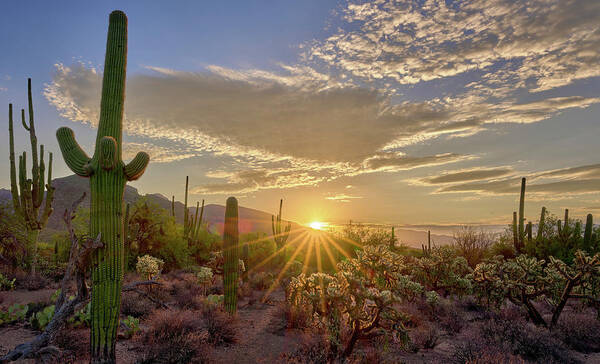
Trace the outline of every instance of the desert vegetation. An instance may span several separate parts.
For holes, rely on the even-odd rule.
[[[30,135],[32,176],[27,175],[27,153],[20,154],[17,175],[12,104],[9,109],[11,201],[0,208],[0,362],[27,360],[43,362],[140,363],[239,363],[270,362],[293,363],[588,363],[600,362],[600,227],[594,225],[591,213],[585,221],[573,220],[566,209],[562,220],[543,207],[537,221],[526,217],[526,178],[522,179],[518,210],[508,217],[505,232],[495,234],[467,225],[455,233],[453,245],[437,245],[428,234],[420,249],[409,248],[398,241],[393,227],[377,229],[352,222],[335,231],[295,228],[284,217],[284,199],[272,217],[270,233],[259,231],[241,234],[238,199],[230,197],[225,201],[223,234],[205,222],[205,201],[188,208],[189,181],[186,177],[183,224],[177,220],[174,196],[169,210],[143,197],[128,205],[123,199],[126,183],[141,178],[151,158],[141,151],[127,164],[122,159],[122,126],[127,50],[127,17],[117,10],[110,15],[98,134],[92,158],[76,143],[72,129],[60,128],[56,133],[64,161],[74,174],[89,179],[90,206],[81,205],[86,196],[74,196],[65,212],[53,210],[52,153],[46,170],[43,145],[38,146],[33,115],[30,79],[28,83],[29,124],[22,110],[22,125]],[[39,238],[51,213],[62,215],[64,230]]]

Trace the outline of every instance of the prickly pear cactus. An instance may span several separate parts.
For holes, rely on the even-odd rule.
[[[149,155],[141,151],[128,165],[122,161],[122,124],[125,89],[127,47],[127,17],[122,11],[115,11],[110,13],[102,91],[100,117],[94,155],[89,158],[75,140],[73,131],[65,126],[57,130],[57,137],[64,160],[71,170],[78,175],[89,178],[91,190],[90,223],[90,236],[100,236],[104,247],[95,251],[91,275],[93,284],[91,307],[91,363],[116,363],[115,347],[120,308],[124,263],[123,195],[126,182],[138,179],[143,173],[149,161]]]
[[[226,203],[225,220],[223,240],[224,262],[224,306],[226,311],[233,315],[237,312],[237,291],[239,251],[238,242],[239,242],[238,227],[238,205],[237,200],[233,197],[229,197]]]

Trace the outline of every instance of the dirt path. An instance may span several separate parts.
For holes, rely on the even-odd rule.
[[[275,363],[280,362],[280,353],[292,351],[298,344],[299,338],[297,334],[283,329],[277,316],[278,308],[277,303],[284,301],[283,292],[274,292],[271,296],[271,304],[256,303],[250,306],[244,306],[245,302],[241,302],[241,307],[238,311],[238,329],[237,342],[230,346],[216,348],[211,356],[211,363]]]
[[[6,291],[0,292],[0,307],[8,307],[14,304],[26,304],[40,302],[49,302],[52,295],[57,289],[42,289],[40,290],[30,291],[26,290]]]

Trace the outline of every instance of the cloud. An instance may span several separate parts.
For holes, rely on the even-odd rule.
[[[241,193],[247,193],[256,191],[260,189],[287,188],[310,185],[314,185],[324,180],[323,178],[313,176],[305,172],[301,173],[294,171],[287,171],[245,170],[234,172],[225,172],[221,171],[217,173],[207,174],[213,178],[219,178],[225,180],[222,182],[205,184],[191,188],[191,194],[218,194]]]
[[[360,196],[351,195],[340,193],[342,194],[337,194],[325,197],[326,200],[330,200],[338,202],[347,203],[351,202],[351,200],[356,199],[361,199],[364,197]]]
[[[402,154],[383,153],[365,160],[364,167],[368,170],[376,171],[387,170],[399,171],[400,170],[406,170],[423,167],[433,166],[462,161],[474,158],[471,156],[449,153],[420,157],[407,156]]]
[[[129,160],[134,158],[139,151],[143,151],[149,154],[150,158],[153,163],[167,163],[190,158],[197,155],[192,151],[183,149],[177,149],[170,147],[161,146],[147,142],[140,143],[128,141],[123,144],[123,160]]]
[[[558,199],[568,196],[600,192],[600,164],[589,165],[537,172],[527,175],[527,182],[526,193],[543,196],[549,199]],[[424,179],[427,183],[434,184],[441,181],[434,178],[440,178],[442,182],[447,184],[436,189],[435,193],[472,193],[493,195],[514,194],[519,193],[521,177],[507,169],[506,174],[510,174],[507,178],[499,179],[494,179],[495,176],[489,176],[481,174],[475,179],[475,175],[464,172],[449,173],[438,177],[434,177],[433,183],[429,179]],[[476,181],[464,183],[458,176],[467,176]]]
[[[480,0],[464,2],[428,1],[399,2],[382,0],[371,2],[350,2],[342,12],[342,24],[337,31],[326,39],[308,44],[306,57],[365,80],[389,80],[403,85],[457,76],[472,71],[479,71],[490,77],[482,83],[476,82],[471,86],[484,85],[524,87],[536,92],[567,85],[579,79],[600,76],[600,70],[596,66],[600,60],[600,3],[596,1],[576,0]],[[501,67],[504,72],[498,74],[497,69]]]
[[[450,153],[417,157],[401,155],[396,151],[400,146],[414,143],[425,138],[464,131],[479,123],[463,119],[478,114],[479,110],[466,107],[463,113],[456,112],[461,103],[452,105],[442,100],[394,104],[389,97],[373,89],[343,84],[303,67],[285,67],[282,75],[259,70],[237,71],[213,66],[206,72],[192,73],[148,66],[150,73],[133,75],[128,78],[124,128],[127,134],[141,140],[141,145],[126,146],[126,151],[148,149],[155,160],[165,162],[207,154],[232,158],[236,165],[255,170],[267,169],[271,172],[248,176],[240,172],[227,177],[227,187],[218,183],[204,186],[203,192],[234,192],[312,184],[342,176],[381,171],[403,170],[460,161],[469,157]],[[45,95],[64,117],[76,122],[97,126],[102,75],[97,70],[79,63],[71,66],[57,65],[52,84],[46,86]]]
[[[461,182],[479,180],[483,180],[505,176],[513,172],[512,168],[508,167],[500,167],[498,168],[479,168],[459,171],[446,173],[440,175],[423,178],[419,180],[421,183],[431,185],[454,183]]]

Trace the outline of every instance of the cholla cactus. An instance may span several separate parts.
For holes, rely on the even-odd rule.
[[[150,280],[157,277],[160,273],[164,264],[164,261],[158,258],[149,255],[145,255],[141,257],[138,257],[136,265],[136,271],[142,276]]]
[[[451,247],[434,247],[428,255],[414,261],[412,274],[413,279],[422,284],[429,290],[441,292],[445,295],[452,294],[462,295],[470,293],[471,289],[471,282],[467,277],[471,270],[465,258],[457,255],[456,251]]]
[[[203,287],[204,293],[205,294],[206,294],[207,288],[213,281],[213,273],[211,268],[209,267],[200,267],[200,268],[196,275],[199,284]]]
[[[395,303],[412,300],[423,295],[424,291],[423,287],[402,273],[406,270],[400,256],[390,250],[388,243],[379,245],[365,246],[363,251],[357,251],[357,257],[338,263],[338,272],[334,275],[323,273],[315,273],[308,276],[304,274],[292,278],[288,290],[288,300],[294,309],[305,311],[315,320],[314,324],[326,326],[329,333],[332,352],[344,357],[350,355],[357,340],[374,329],[380,327],[390,327],[383,322],[390,322],[396,330],[404,331],[400,314],[394,306]],[[342,345],[341,329],[345,321],[352,330],[349,340]]]
[[[600,254],[591,257],[582,251],[577,251],[572,265],[568,265],[562,261],[551,257],[549,262],[524,255],[520,255],[514,259],[504,260],[500,257],[496,257],[492,260],[477,265],[472,275],[476,291],[480,297],[486,297],[490,300],[494,300],[498,306],[507,299],[524,307],[532,321],[538,325],[553,327],[557,323],[561,313],[568,300],[573,298],[590,300],[594,302],[598,302],[598,290],[592,288],[600,279]],[[540,298],[553,305],[553,316],[549,325],[532,303]]]

